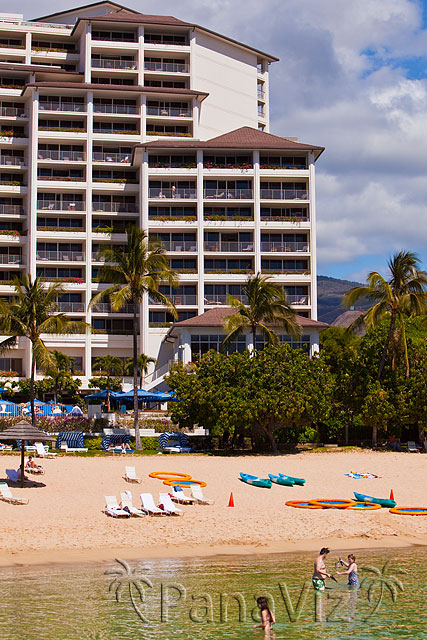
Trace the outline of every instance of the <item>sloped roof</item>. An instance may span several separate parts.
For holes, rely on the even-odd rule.
[[[347,310],[336,318],[331,324],[330,327],[335,327],[348,329],[350,327],[363,315],[364,311],[360,310]],[[366,333],[366,327],[365,323],[362,319],[350,330],[358,337],[363,337]]]
[[[175,94],[184,95],[205,97],[209,94],[188,89],[160,87],[147,87],[139,85],[124,85],[94,84],[75,82],[47,81],[40,81],[38,82],[28,83],[25,88],[30,87],[62,88],[91,91],[101,90],[114,91],[112,92],[129,91],[141,94],[149,93],[158,94]]]
[[[148,149],[155,148],[176,148],[226,149],[228,148],[232,149],[287,150],[318,151],[317,157],[323,152],[324,148],[319,146],[300,143],[290,139],[263,132],[251,127],[245,126],[206,141],[190,141],[180,140],[168,141],[164,139],[138,145]]]
[[[6,63],[0,62],[0,70],[15,71],[31,73],[30,72],[58,73],[68,75],[74,75],[83,76],[83,74],[77,71],[68,71],[61,68],[44,65],[27,65],[16,63]]]
[[[230,307],[215,307],[197,316],[175,323],[172,329],[178,328],[195,327],[223,327],[223,323],[225,318],[235,313],[235,310]],[[303,328],[314,328],[323,329],[328,327],[329,325],[325,323],[316,321],[302,316],[296,316],[299,325]]]
[[[42,16],[38,18],[31,19],[31,21],[42,21],[53,18],[59,16],[65,15],[69,13],[74,13],[79,10],[86,9],[93,7],[98,7],[104,5],[113,7],[117,7],[118,11],[123,10],[129,13],[139,14],[136,10],[129,8],[115,2],[111,2],[110,0],[101,0],[101,1],[84,5],[78,7],[65,10]]]
[[[93,21],[122,22],[152,24],[164,26],[178,26],[191,27],[191,24],[180,20],[172,16],[150,15],[149,14],[133,13],[124,10],[119,12],[113,12],[100,16],[91,16],[80,18],[83,20]]]

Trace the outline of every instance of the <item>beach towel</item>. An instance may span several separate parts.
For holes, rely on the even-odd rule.
[[[368,473],[359,473],[352,471],[350,473],[344,474],[345,476],[350,477],[355,479],[359,479],[363,478],[366,479],[373,479],[380,478],[380,476],[374,474]]]

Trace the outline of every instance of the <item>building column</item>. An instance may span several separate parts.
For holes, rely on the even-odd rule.
[[[25,64],[30,66],[31,62],[31,49],[32,35],[30,31],[27,31],[25,35]]]
[[[37,236],[37,163],[38,141],[38,124],[39,102],[39,94],[37,89],[32,91],[29,116],[29,125],[28,166],[28,179],[27,214],[27,270],[33,279],[36,277],[36,258]]]
[[[198,277],[198,314],[202,314],[204,311],[204,210],[203,191],[204,187],[203,180],[203,151],[199,149],[197,152],[197,239],[198,255],[197,259]]]
[[[193,130],[193,138],[198,139],[199,137],[199,132],[198,134],[199,129],[200,107],[200,105],[197,99],[198,98],[193,98],[192,105]]]
[[[84,44],[84,83],[91,83],[91,23],[87,22],[85,27]]]
[[[86,322],[91,325],[92,311],[88,306],[92,297],[92,199],[92,175],[93,153],[93,92],[87,92],[87,133],[86,156],[86,199],[85,203],[86,215],[86,279],[85,295],[86,315]],[[92,335],[88,331],[85,338],[85,362],[84,366],[85,376],[91,377],[92,373],[92,367],[91,363],[92,357]]]
[[[143,151],[142,161],[140,170],[139,211],[139,222],[140,228],[145,229],[148,235],[149,232],[148,207],[148,190],[149,186],[148,163],[148,151]],[[150,353],[149,348],[149,297],[145,293],[140,310],[140,345],[139,347],[140,353]]]
[[[185,364],[186,364],[192,361],[191,344],[191,336],[189,331],[185,329],[180,335],[180,342],[178,346],[178,350],[180,353],[180,360]]]
[[[261,271],[261,238],[260,215],[260,176],[259,159],[260,155],[259,151],[253,151],[254,177],[253,189],[254,201],[254,253],[255,251],[254,260],[254,268],[255,274]]]
[[[146,116],[147,111],[146,104],[146,95],[141,95],[140,98],[140,143],[147,141],[146,126],[147,114]]]
[[[311,318],[317,321],[317,259],[316,236],[316,212],[315,175],[314,155],[312,151],[309,155],[309,199],[310,231],[310,237],[309,237],[311,256],[310,260],[311,262],[310,269],[311,277]]]
[[[144,27],[139,25],[138,30],[138,62],[137,60],[138,68],[138,85],[143,86],[144,84]]]

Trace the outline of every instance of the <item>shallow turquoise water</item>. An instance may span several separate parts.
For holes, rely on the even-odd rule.
[[[353,640],[427,639],[427,594],[426,577],[427,549],[388,550],[364,551],[356,554],[359,567],[378,569],[380,575],[367,571],[360,572],[360,577],[369,576],[376,581],[372,588],[369,602],[367,583],[356,593],[347,589],[344,577],[316,600],[311,585],[312,554],[288,554],[244,557],[226,556],[205,559],[133,561],[124,567],[117,563],[0,569],[0,639],[5,640],[86,640],[171,639],[198,638],[202,640],[232,639],[245,640],[265,637],[262,630],[251,628],[259,618],[252,619],[256,596],[268,595],[274,603],[277,624],[271,638],[293,640]],[[332,569],[338,554],[331,554],[328,567]],[[117,575],[104,575],[112,570]],[[397,595],[393,603],[392,593]]]

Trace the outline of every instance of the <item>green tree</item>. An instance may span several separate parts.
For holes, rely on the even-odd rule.
[[[389,319],[388,331],[378,368],[377,379],[381,380],[389,348],[392,353],[392,367],[395,368],[397,355],[402,350],[406,367],[407,378],[410,372],[405,327],[405,318],[417,316],[425,316],[427,312],[427,294],[425,288],[427,284],[427,273],[419,269],[420,261],[414,252],[400,251],[389,260],[388,265],[390,275],[388,280],[376,272],[369,273],[366,286],[355,287],[345,294],[343,300],[346,307],[351,307],[362,298],[366,298],[372,302],[372,306],[361,316],[364,320],[367,327],[374,327],[385,318]]]
[[[268,343],[278,344],[278,337],[271,325],[283,326],[289,335],[296,337],[300,336],[301,330],[296,318],[296,313],[288,303],[282,287],[271,282],[269,276],[263,276],[259,273],[253,276],[249,276],[246,282],[242,287],[242,295],[248,300],[247,304],[232,296],[228,296],[228,303],[236,312],[224,319],[224,327],[227,333],[223,343],[224,347],[232,340],[236,339],[246,329],[251,330],[254,350],[256,347],[256,335],[259,330]]]
[[[132,306],[133,320],[133,366],[134,388],[134,421],[136,444],[136,449],[142,449],[138,419],[138,349],[139,327],[138,311],[144,295],[148,294],[150,298],[163,304],[173,316],[177,318],[177,313],[174,305],[168,297],[159,291],[160,283],[165,282],[175,287],[178,281],[176,273],[172,270],[163,248],[159,245],[149,245],[146,231],[131,226],[127,231],[127,246],[107,246],[101,250],[101,257],[105,260],[105,264],[99,271],[99,281],[109,283],[109,287],[95,295],[91,300],[90,305],[96,304],[106,297],[110,299],[113,310],[118,311],[128,304]]]
[[[364,423],[372,429],[372,444],[375,448],[377,441],[378,430],[383,432],[387,431],[387,426],[388,422],[395,414],[395,410],[393,405],[390,401],[390,394],[386,390],[382,388],[379,381],[375,381],[369,389],[360,411],[360,415]]]
[[[120,358],[109,355],[107,355],[96,358],[93,364],[94,370],[99,369],[100,376],[90,379],[90,386],[106,390],[106,401],[108,413],[110,410],[110,390],[116,391],[121,389],[121,379],[115,376],[123,376],[123,362]],[[118,385],[120,389],[116,389]],[[117,383],[119,380],[119,386]]]
[[[37,277],[34,281],[28,274],[24,274],[19,278],[15,278],[14,284],[15,294],[10,302],[0,301],[0,332],[9,336],[0,344],[0,352],[3,352],[16,344],[18,338],[27,338],[31,343],[30,400],[33,426],[36,422],[34,406],[35,393],[34,384],[36,365],[44,371],[54,364],[54,356],[47,348],[42,338],[42,334],[61,334],[84,333],[89,328],[86,323],[79,321],[70,321],[65,314],[59,312],[58,299],[65,294],[63,287],[57,283],[47,286]]]
[[[72,385],[74,369],[74,360],[73,358],[62,353],[60,351],[52,350],[53,364],[46,369],[45,373],[47,377],[47,382],[51,381],[54,397],[54,403],[58,403],[58,394],[64,391],[69,390]]]
[[[142,353],[138,355],[137,360],[137,369],[140,381],[139,386],[141,389],[143,386],[143,382],[144,378],[148,373],[150,364],[157,365],[157,360],[154,358]],[[134,364],[133,357],[127,359],[125,366],[125,372],[130,375],[133,375]]]

